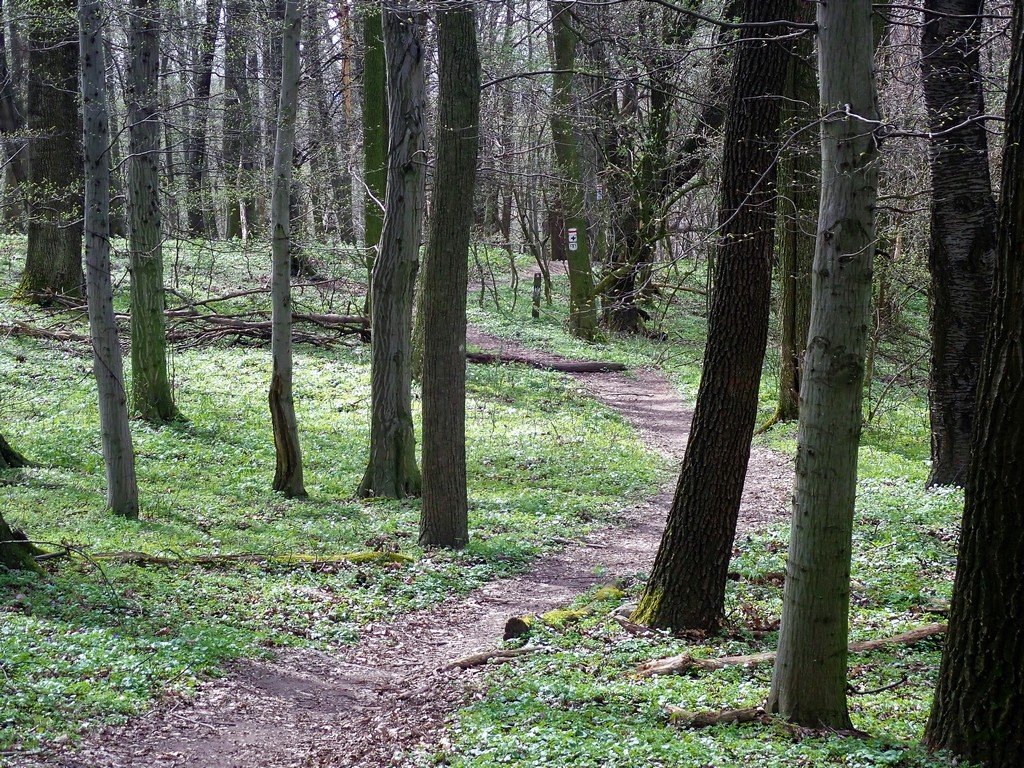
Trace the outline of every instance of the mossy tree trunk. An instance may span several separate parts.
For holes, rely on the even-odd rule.
[[[460,548],[468,543],[465,437],[466,296],[468,285],[468,252],[474,213],[474,193],[479,137],[480,87],[480,60],[477,47],[475,14],[471,1],[439,10],[437,18],[439,63],[434,194],[422,285],[422,301],[424,338],[422,384],[423,433],[423,495],[419,541],[422,546]]]
[[[720,242],[715,264],[707,346],[689,441],[673,503],[648,584],[631,620],[660,628],[716,630],[723,620],[725,586],[757,410],[760,377],[767,341],[775,226],[775,161],[780,121],[780,104],[788,52],[783,42],[764,42],[764,26],[742,30],[735,52],[725,133],[719,217]],[[758,22],[794,18],[796,0],[746,0],[742,10],[743,21]]]
[[[84,218],[89,326],[93,353],[93,369],[98,388],[101,437],[107,484],[107,504],[115,514],[129,518],[138,518],[139,502],[122,359],[113,305],[113,291],[110,268],[109,204],[110,198],[109,116],[107,112],[103,39],[102,6],[100,0],[82,0],[79,11],[80,29],[81,88],[83,109],[85,173],[85,213]]]
[[[408,7],[388,8],[383,14],[383,23],[389,109],[389,141],[386,210],[380,244],[371,275],[371,420],[369,461],[358,491],[358,495],[394,498],[420,495],[421,477],[416,461],[411,401],[411,347],[413,296],[418,268],[425,192],[423,50],[419,14]]]
[[[82,148],[78,96],[78,59],[76,15],[77,0],[46,0],[29,13],[29,40],[27,98],[27,127],[34,137],[29,141],[28,180],[26,187],[28,218],[27,233],[28,239],[25,269],[18,291],[20,297],[44,303],[54,295],[82,297],[85,283],[82,265]]]
[[[272,252],[272,375],[269,393],[269,400],[276,453],[276,465],[273,489],[289,497],[305,497],[302,459],[293,396],[293,381],[291,279],[291,217],[292,173],[300,71],[300,45],[302,14],[298,0],[286,0],[281,49],[281,74],[276,139],[275,143],[271,230],[273,235]]]
[[[925,101],[929,118],[932,191],[929,260],[931,279],[931,368],[929,392],[933,465],[928,485],[960,485],[965,481],[975,416],[977,386],[991,302],[992,275],[996,237],[996,206],[991,187],[986,125],[970,119],[986,113],[980,62],[983,0],[926,0],[921,61]]]
[[[366,10],[363,20],[363,69],[362,102],[364,183],[366,194],[363,211],[367,274],[372,278],[373,263],[380,241],[384,218],[383,204],[385,200],[388,171],[388,96],[381,10],[378,5]]]
[[[551,115],[551,128],[556,166],[559,177],[559,206],[563,225],[561,233],[553,229],[552,237],[564,237],[570,288],[569,329],[572,334],[586,340],[594,339],[597,332],[597,311],[591,263],[582,169],[579,148],[573,121],[573,71],[578,35],[572,24],[572,3],[564,0],[549,0],[554,70]]]
[[[1013,43],[1005,123],[1006,139],[1002,173],[995,271],[994,309],[989,326],[979,385],[977,422],[965,488],[965,508],[947,637],[931,714],[925,733],[929,747],[948,749],[967,762],[982,763],[990,768],[1015,768],[1024,764],[1024,561],[1024,478],[1020,470],[1020,447],[1024,438],[1024,211],[1024,4],[1014,3],[1011,39]]]
[[[770,709],[801,725],[842,729],[851,728],[846,699],[846,674],[852,533],[866,348],[869,328],[879,154],[874,129],[879,125],[873,67],[872,0],[850,0],[844,3],[826,3],[817,5],[820,100],[826,115],[822,124],[822,191],[812,283],[811,324],[802,385],[793,511],[780,636],[769,701]]]
[[[161,203],[160,199],[161,115],[159,104],[159,54],[161,14],[158,0],[132,0],[129,22],[129,57],[125,98],[129,123],[128,195],[129,249],[131,276],[131,323],[132,407],[135,412],[149,422],[167,422],[177,415],[167,371],[166,346],[165,297],[163,276]]]
[[[810,319],[811,274],[815,247],[820,185],[820,147],[817,130],[808,129],[819,116],[819,102],[816,65],[811,36],[803,35],[795,41],[788,65],[786,96],[783,106],[783,124],[787,134],[788,145],[780,157],[779,180],[779,271],[780,359],[777,421],[793,421],[799,416],[799,397]],[[815,12],[813,4],[803,4],[800,21],[813,22]]]

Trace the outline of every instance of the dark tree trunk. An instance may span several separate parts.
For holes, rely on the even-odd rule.
[[[52,295],[84,296],[84,276],[82,265],[82,217],[83,193],[81,127],[78,99],[78,56],[75,0],[62,0],[48,7],[46,13],[30,14],[27,104],[27,126],[33,137],[29,144],[27,198],[28,220],[28,242],[25,269],[18,293],[26,299],[45,302]]]
[[[389,141],[386,213],[377,256],[372,270],[372,358],[370,460],[358,491],[359,495],[398,498],[420,494],[421,476],[416,462],[411,401],[411,347],[413,299],[421,235],[425,190],[423,119],[424,101],[423,49],[418,14],[409,8],[387,9],[383,15],[389,110]]]
[[[968,121],[985,113],[980,57],[983,0],[926,0],[922,42],[922,66],[924,93],[931,132],[940,133],[930,140],[932,191],[930,246],[932,359],[929,392],[933,465],[928,485],[961,485],[965,480],[975,415],[976,392],[990,306],[996,230],[996,209],[991,187],[985,123]]]
[[[775,417],[779,421],[794,421],[799,416],[799,396],[810,318],[811,274],[815,247],[820,185],[820,149],[817,130],[811,128],[819,113],[817,70],[811,37],[805,34],[795,42],[788,66],[786,96],[783,108],[783,122],[790,143],[780,159],[779,200],[780,363],[778,408]],[[813,22],[815,9],[813,4],[805,4],[800,21]]]
[[[1014,3],[1012,29],[1013,48],[1006,113],[1006,136],[999,207],[999,228],[995,268],[994,306],[980,374],[977,422],[966,481],[964,516],[946,645],[926,737],[929,747],[948,749],[966,761],[985,764],[989,768],[1016,768],[1024,764],[1024,563],[1024,477],[1020,470],[1020,447],[1024,441],[1024,215],[1024,4]]]
[[[134,411],[149,422],[164,422],[173,419],[177,414],[168,375],[166,358],[165,307],[160,190],[160,148],[161,114],[159,106],[159,69],[160,17],[159,0],[133,0],[130,14],[128,71],[125,98],[128,115],[129,147],[128,180],[129,250],[131,270],[131,326],[132,404]]]
[[[20,543],[21,535],[11,529],[0,513],[0,568],[17,569],[36,569],[33,557],[34,549],[27,544]],[[27,460],[11,447],[4,437],[0,434],[0,471],[10,469],[20,468],[28,465]]]
[[[383,205],[386,192],[388,152],[388,112],[385,57],[382,28],[382,16],[378,7],[367,11],[363,19],[363,43],[364,47],[362,97],[364,181],[366,192],[364,207],[364,235],[367,271],[372,272],[373,264],[380,240],[384,217]]]
[[[760,377],[767,340],[774,233],[774,172],[782,93],[788,53],[782,42],[763,43],[763,27],[754,32],[745,29],[736,48],[725,139],[719,219],[721,241],[715,267],[707,346],[691,432],[673,504],[648,584],[632,620],[657,627],[714,630],[722,623],[728,567],[756,415]],[[747,22],[794,18],[796,0],[745,1],[742,16]]]
[[[84,220],[89,327],[93,356],[93,374],[98,386],[100,429],[107,484],[107,504],[116,515],[134,519],[139,515],[139,499],[122,359],[114,310],[110,258],[109,208],[110,194],[109,113],[107,109],[101,0],[82,0],[79,11],[81,83],[84,129],[83,133],[85,190],[84,201]]]
[[[470,232],[472,226],[479,125],[480,69],[473,4],[465,3],[438,12],[439,83],[434,194],[422,286],[423,329],[424,333],[422,385],[423,430],[423,495],[419,542],[422,546],[462,548],[468,541],[465,440],[465,362],[466,302]]]
[[[188,234],[194,237],[207,236],[212,230],[211,212],[207,207],[204,197],[204,187],[206,172],[207,119],[209,107],[214,59],[219,26],[221,0],[207,0],[205,20],[197,59],[195,63],[193,86],[193,124],[190,128],[186,149],[187,167],[186,171]]]

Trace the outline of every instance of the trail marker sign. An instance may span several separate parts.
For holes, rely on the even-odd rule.
[[[578,229],[574,227],[567,228],[567,233],[568,251],[578,251]]]

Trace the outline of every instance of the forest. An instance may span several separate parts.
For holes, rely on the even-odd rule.
[[[1024,475],[1017,464],[1024,445],[1024,0],[38,0],[0,0],[0,767],[32,768],[406,766],[1013,768],[1024,766]]]

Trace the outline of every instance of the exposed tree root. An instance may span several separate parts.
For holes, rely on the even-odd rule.
[[[750,667],[775,662],[775,651],[756,654],[724,657],[713,659],[696,659],[685,653],[644,663],[637,669],[636,676],[641,678],[669,674],[681,674],[693,671],[712,671],[734,666]],[[892,645],[913,645],[924,640],[941,635],[946,631],[946,624],[935,623],[890,637],[851,643],[848,650],[852,653],[868,652]]]
[[[454,660],[447,665],[448,668],[468,669],[492,663],[503,663],[519,657],[533,654],[544,650],[539,646],[525,646],[517,649],[497,649],[473,654]]]

